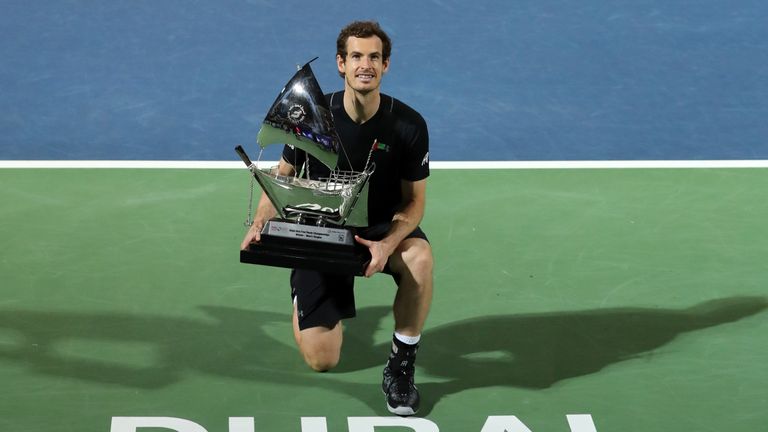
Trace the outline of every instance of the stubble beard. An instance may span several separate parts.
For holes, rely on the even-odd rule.
[[[372,93],[377,91],[380,87],[380,82],[374,86],[360,89],[361,88],[356,88],[353,84],[355,78],[353,74],[352,79],[347,75],[345,75],[345,79],[347,87],[355,93],[362,96],[366,96]]]

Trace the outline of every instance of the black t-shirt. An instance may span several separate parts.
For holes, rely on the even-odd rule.
[[[331,109],[335,126],[340,137],[343,150],[339,152],[338,168],[342,170],[363,171],[371,149],[377,143],[371,155],[371,160],[375,165],[375,170],[369,181],[368,208],[369,225],[389,222],[402,204],[401,180],[418,181],[429,176],[429,140],[426,122],[418,112],[393,97],[382,94],[379,109],[371,119],[360,125],[353,122],[346,112],[343,105],[343,91],[325,95]],[[282,157],[299,171],[308,155],[303,151],[286,145]],[[312,178],[328,176],[330,170],[310,155],[309,162],[309,172]]]

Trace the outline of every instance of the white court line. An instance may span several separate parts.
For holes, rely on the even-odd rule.
[[[438,161],[430,162],[430,169],[619,169],[646,168],[768,168],[768,160],[652,160],[648,161]],[[0,160],[0,169],[4,168],[33,169],[37,168],[66,169],[80,169],[84,168],[107,169],[239,169],[246,168],[241,161],[150,161],[128,160]],[[261,161],[257,163],[261,167],[268,167],[276,165],[277,161]]]

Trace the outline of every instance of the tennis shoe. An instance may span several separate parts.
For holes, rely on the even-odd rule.
[[[389,412],[401,416],[410,416],[416,414],[419,408],[420,398],[418,390],[414,383],[414,367],[407,368],[397,371],[393,371],[388,366],[384,368],[383,374],[382,389],[386,396],[387,406]]]

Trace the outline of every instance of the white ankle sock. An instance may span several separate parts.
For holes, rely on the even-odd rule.
[[[420,340],[421,335],[413,336],[409,336],[403,335],[397,332],[393,332],[396,339],[408,345],[413,345],[417,344]]]

